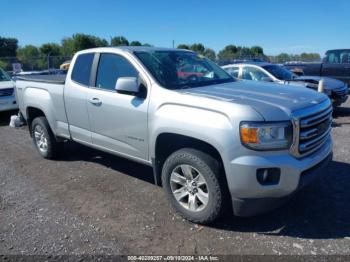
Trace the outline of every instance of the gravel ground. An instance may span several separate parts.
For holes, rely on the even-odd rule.
[[[228,215],[214,225],[202,227],[186,221],[175,214],[166,200],[162,189],[152,184],[153,180],[151,168],[106,154],[72,143],[66,145],[65,154],[57,161],[43,160],[34,149],[26,127],[15,129],[8,127],[9,114],[0,114],[0,254],[42,254],[46,255],[83,254],[274,254],[350,254],[350,106],[350,101],[334,114],[334,159],[329,168],[328,176],[318,181],[298,194],[285,206],[268,214],[248,219],[238,218]]]

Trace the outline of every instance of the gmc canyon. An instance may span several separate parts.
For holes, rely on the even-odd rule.
[[[122,47],[118,48],[100,48],[81,51],[75,54],[67,76],[37,76],[17,78],[16,89],[21,113],[26,120],[35,146],[44,158],[55,158],[67,139],[148,165],[153,166],[155,183],[163,186],[166,195],[174,207],[182,216],[191,221],[204,224],[212,222],[219,217],[228,205],[232,205],[234,214],[238,216],[251,216],[277,207],[301,188],[326,171],[326,166],[332,158],[331,124],[332,120],[332,105],[327,96],[312,90],[267,83],[237,81],[230,75],[213,62],[193,52],[186,50],[143,47]],[[201,74],[195,77],[179,74],[183,67],[200,67]]]

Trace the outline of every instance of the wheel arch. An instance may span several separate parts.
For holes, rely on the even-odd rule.
[[[222,166],[223,171],[224,173],[224,169],[223,160],[217,148],[211,144],[202,140],[193,137],[180,134],[174,133],[165,132],[158,135],[155,142],[155,149],[154,154],[152,157],[152,164],[154,172],[154,176],[155,184],[161,186],[161,173],[163,165],[166,159],[174,152],[180,149],[185,148],[190,148],[199,150],[208,154],[215,158]],[[225,178],[226,181],[226,175]]]

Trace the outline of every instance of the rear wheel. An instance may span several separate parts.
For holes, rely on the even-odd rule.
[[[41,156],[48,159],[52,159],[56,157],[61,150],[63,145],[61,142],[57,142],[55,137],[51,130],[51,129],[46,118],[42,116],[43,117],[38,117],[33,120],[31,126],[32,137],[34,144],[36,147]]]
[[[207,224],[212,222],[218,218],[224,207],[223,198],[224,200],[224,188],[221,184],[219,178],[221,174],[221,166],[219,162],[207,154],[197,150],[188,148],[179,150],[170,155],[164,164],[162,172],[162,183],[165,191],[170,201],[176,210],[185,218],[196,223]]]

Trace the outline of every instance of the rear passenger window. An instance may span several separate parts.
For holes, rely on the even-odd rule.
[[[76,82],[84,85],[89,86],[90,82],[91,69],[94,57],[94,53],[90,53],[86,54],[82,54],[78,56],[75,62],[74,67],[72,73],[71,79]]]
[[[109,90],[115,90],[115,86],[118,78],[121,77],[137,77],[138,73],[136,69],[130,63],[127,59],[119,55],[113,54],[101,54],[99,63],[97,71],[96,83],[96,87],[99,88]]]
[[[239,76],[239,67],[231,67],[224,69],[232,76],[236,78],[240,77]]]

